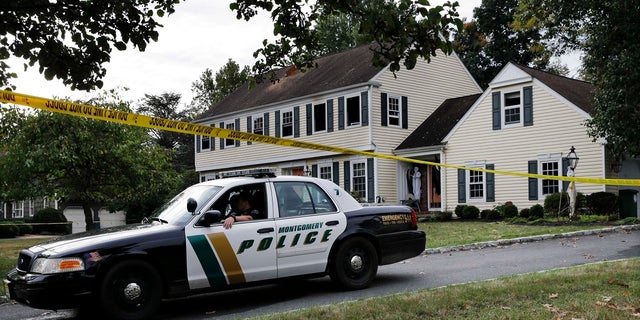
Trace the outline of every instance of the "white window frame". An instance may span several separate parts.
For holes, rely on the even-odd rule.
[[[264,135],[264,127],[265,127],[264,115],[255,115],[251,117],[252,125],[252,133],[257,134]],[[258,121],[260,124],[261,122],[262,126],[259,131],[257,130],[258,126],[256,125]]]
[[[327,106],[326,102],[323,102],[319,103],[314,103],[312,106],[312,128],[314,133],[319,132],[325,132],[327,131],[328,123],[327,110]],[[324,120],[324,128],[318,129],[317,126],[317,122],[319,118],[316,115],[316,107],[318,107],[322,105],[323,107],[322,117]]]
[[[225,129],[232,130],[239,130],[239,128],[235,128],[235,122],[233,119],[232,121],[225,123]],[[231,147],[235,147],[236,145],[236,144],[235,140],[231,139],[225,139],[225,148]]]
[[[280,116],[280,127],[281,137],[293,137],[294,135],[294,113],[293,108],[290,109],[282,110]],[[285,135],[285,116],[286,114],[290,114],[290,123],[288,123],[288,127],[289,125],[292,133],[288,135]]]
[[[23,218],[25,217],[24,212],[25,214],[25,208],[24,210],[25,205],[25,201],[23,200],[19,200],[21,201],[14,201],[13,203],[13,207],[12,218]]]
[[[524,113],[523,106],[523,95],[522,88],[518,90],[510,91],[503,92],[501,98],[501,121],[504,127],[505,128],[523,126],[523,117]],[[519,114],[519,121],[515,122],[507,123],[506,120],[506,114],[508,110],[517,110]],[[507,96],[517,94],[519,95],[519,104],[515,105],[506,106]]]
[[[357,95],[345,96],[344,116],[345,126],[346,127],[352,127],[361,126],[362,122],[362,100],[360,94],[355,94]],[[349,120],[349,100],[357,97],[358,101],[357,116],[358,120],[359,121],[350,123]]]
[[[402,109],[402,100],[400,96],[394,95],[387,95],[387,115],[383,115],[387,117],[387,125],[391,127],[402,127],[402,119],[401,115]],[[392,122],[392,119],[396,119],[394,120],[397,121],[397,125]],[[393,104],[392,101],[397,101]]]
[[[537,161],[538,166],[537,171],[540,174],[545,175],[549,175],[549,170],[543,170],[544,165],[547,164],[553,163],[557,164],[557,176],[561,176],[563,172],[562,163],[562,156],[559,152],[554,154],[549,154],[539,155]],[[538,179],[538,193],[539,199],[544,199],[549,195],[558,192],[562,192],[562,183],[560,180],[544,179]],[[557,184],[557,191],[549,193],[544,193],[544,184],[548,181],[549,183],[553,183]]]
[[[487,181],[486,172],[482,171],[472,170],[467,170],[465,177],[465,181],[466,199],[470,202],[486,202],[487,188]],[[482,169],[486,169],[486,165],[485,161],[474,161],[465,163],[465,167]],[[472,197],[471,192],[472,192],[471,185],[482,185],[482,197]],[[472,182],[472,172],[479,174],[473,177],[480,177],[482,183]]]
[[[333,169],[333,163],[330,161],[324,161],[322,162],[318,162],[318,177],[322,179],[327,179],[325,180],[333,181],[333,174],[334,176]]]
[[[367,163],[366,159],[359,159],[355,160],[351,160],[350,166],[351,176],[350,174],[351,190],[349,191],[360,191],[356,189],[356,178],[360,179],[364,179],[363,183],[364,187],[364,194],[360,193],[360,198],[366,201],[369,190],[368,191],[367,174]],[[356,166],[358,166],[360,172],[360,165],[365,174],[356,176]]]

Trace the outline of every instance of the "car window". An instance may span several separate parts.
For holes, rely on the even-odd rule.
[[[274,185],[278,201],[279,217],[285,217],[312,214],[324,213],[337,211],[335,206],[329,197],[320,187],[315,184],[307,182],[276,182]]]
[[[251,208],[257,210],[258,212],[257,218],[263,219],[268,217],[266,202],[265,186],[263,182],[258,184],[250,184],[237,187],[231,189],[221,196],[210,208],[212,210],[219,210],[225,217],[232,212],[237,212],[236,203],[241,194],[249,195],[249,201],[251,205]]]
[[[221,190],[221,187],[196,185],[188,188],[163,205],[163,206],[156,211],[153,216],[158,218],[171,224],[176,224],[181,225],[187,222],[192,217],[192,213],[187,211],[187,203],[189,198],[196,200],[198,205],[195,212],[197,212],[213,197]]]

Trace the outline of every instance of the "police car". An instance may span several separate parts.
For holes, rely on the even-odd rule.
[[[330,181],[311,177],[275,176],[269,171],[257,170],[193,185],[176,196],[153,215],[141,223],[65,236],[42,243],[21,251],[15,268],[8,273],[5,281],[11,298],[18,302],[35,308],[52,309],[99,307],[109,318],[126,319],[143,319],[154,314],[162,300],[294,277],[320,277],[328,275],[340,286],[348,290],[365,288],[373,281],[379,265],[390,264],[419,255],[425,250],[426,234],[418,229],[415,211],[406,206],[363,206],[342,188]],[[238,220],[226,229],[221,221],[233,215],[233,198],[242,193],[251,195],[251,206],[261,214],[251,221]]]

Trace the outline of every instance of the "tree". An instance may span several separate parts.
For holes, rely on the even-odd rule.
[[[375,42],[378,46],[374,48],[373,65],[380,67],[388,66],[392,72],[399,71],[402,64],[408,69],[413,69],[419,57],[428,60],[440,50],[449,55],[453,49],[449,37],[454,28],[461,28],[462,24],[455,9],[459,4],[448,2],[441,6],[428,7],[428,0],[399,0],[395,1],[375,0],[373,6],[364,1],[355,3],[350,1],[318,1],[311,4],[305,1],[299,2],[237,0],[229,5],[236,13],[237,18],[249,20],[261,10],[269,11],[274,22],[274,35],[279,37],[275,42],[263,41],[263,47],[254,53],[254,57],[262,56],[253,66],[254,79],[259,81],[268,75],[270,79],[275,80],[274,68],[289,66],[293,63],[296,68],[303,71],[314,66],[314,60],[320,51],[321,45],[317,29],[312,27],[324,15],[333,15],[346,14],[356,19],[359,24],[358,34],[366,37],[368,42]]]
[[[93,229],[98,210],[104,206],[121,206],[127,202],[148,197],[163,197],[172,190],[177,181],[175,172],[169,161],[169,155],[162,149],[150,142],[150,137],[146,130],[142,128],[42,111],[37,111],[28,114],[12,137],[3,137],[7,142],[3,147],[3,155],[0,159],[0,176],[5,199],[25,199],[31,197],[50,196],[62,199],[64,204],[81,204],[84,211],[87,231]],[[120,101],[108,101],[106,94],[90,103],[124,111],[129,111],[128,103]],[[10,109],[1,108],[2,118],[8,112],[15,112]]]
[[[368,43],[367,37],[358,33],[360,25],[356,18],[348,14],[343,13],[339,13],[334,15],[323,15],[319,18],[315,27],[319,40],[320,46],[316,55],[323,56],[343,51],[361,45]]]
[[[592,118],[587,123],[589,135],[595,140],[602,138],[606,139],[608,148],[613,151],[615,157],[632,156],[640,156],[640,142],[634,129],[640,126],[640,82],[640,30],[637,26],[637,17],[640,12],[640,4],[636,1],[525,0],[521,2],[518,20],[520,28],[542,28],[547,38],[554,41],[558,52],[577,49],[583,52],[583,69],[587,79],[593,83],[596,89],[593,97],[594,110],[591,114]]]
[[[175,5],[181,0],[133,0],[111,1],[89,1],[69,0],[65,1],[33,0],[5,0],[0,3],[0,87],[10,86],[10,78],[15,78],[16,74],[9,71],[9,67],[4,61],[12,55],[26,60],[25,67],[38,65],[39,71],[49,80],[57,78],[73,89],[86,90],[103,87],[101,79],[107,74],[103,64],[109,62],[112,49],[125,50],[130,45],[143,51],[151,40],[157,41],[158,37],[157,29],[162,26],[154,18],[173,13]]]
[[[194,94],[194,98],[192,102],[193,113],[197,114],[207,110],[247,81],[251,69],[247,65],[241,69],[239,65],[233,60],[229,58],[228,62],[217,71],[214,78],[211,69],[208,68],[203,72],[198,80],[192,83],[192,91]]]
[[[465,24],[463,30],[455,36],[455,49],[467,68],[482,88],[486,88],[490,82],[507,63],[513,62],[543,70],[548,70],[551,56],[551,52],[545,48],[540,31],[536,28],[526,29],[516,29],[512,27],[515,13],[518,5],[518,0],[483,0],[480,7],[474,8],[474,20]]]

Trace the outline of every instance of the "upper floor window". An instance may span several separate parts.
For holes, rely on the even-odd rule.
[[[505,93],[503,97],[503,122],[505,126],[517,125],[521,124],[522,117],[522,113],[521,92],[519,91],[513,92]]]
[[[361,110],[360,95],[346,98],[346,126],[352,126],[361,124]]]
[[[327,112],[326,105],[325,103],[321,103],[319,104],[315,104],[313,107],[313,130],[314,132],[325,131],[327,130]]]
[[[388,122],[387,122],[389,126],[401,126],[401,101],[399,97],[395,96],[388,96],[388,100],[387,103],[388,107],[387,112]]]
[[[211,138],[208,136],[200,136],[200,145],[201,143],[200,150],[203,151],[210,150],[211,148]]]
[[[293,110],[288,110],[290,111],[286,111],[282,112],[281,117],[281,127],[282,137],[288,137],[293,136]]]
[[[263,135],[264,133],[264,117],[262,116],[256,116],[254,117],[253,118],[253,133]]]
[[[231,139],[225,139],[225,147],[232,146],[236,145],[235,144],[235,140]],[[235,123],[231,122],[225,124],[225,128],[231,130],[236,130],[235,125]]]

